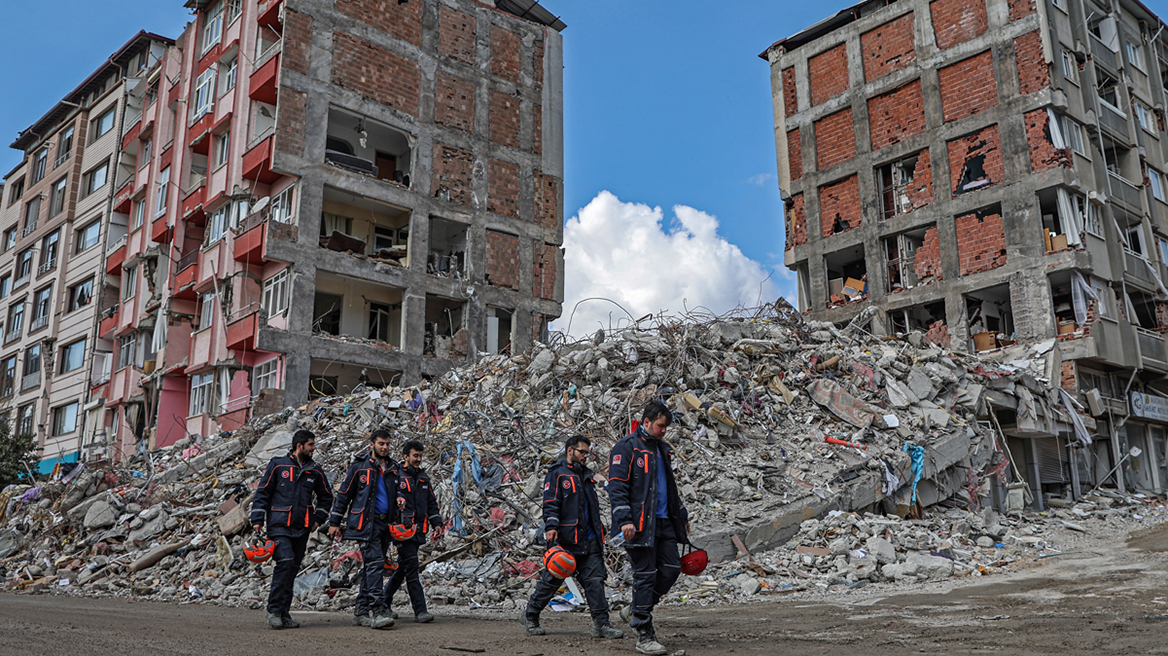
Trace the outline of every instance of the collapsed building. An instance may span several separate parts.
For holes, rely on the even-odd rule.
[[[798,308],[816,319],[843,325],[868,307],[875,310],[868,325],[877,336],[923,332],[929,342],[968,352],[994,352],[1020,342],[1056,340],[1062,388],[1095,417],[1088,444],[1069,431],[1015,427],[1002,422],[1031,484],[1034,504],[1103,483],[1121,490],[1168,490],[1168,346],[1168,225],[1168,162],[1164,110],[1168,80],[1168,41],[1162,20],[1136,0],[902,0],[859,3],[772,45],[761,55],[771,67],[779,182],[785,204],[786,264],[797,274]]]
[[[177,40],[141,33],[13,143],[26,157],[8,176],[0,218],[0,314],[7,322],[0,362],[0,399],[11,399],[15,411],[4,415],[18,434],[35,434],[43,451],[42,471],[80,459],[125,458],[136,452],[240,427],[253,413],[364,387],[414,383],[484,353],[523,351],[559,316],[563,293],[562,21],[531,0],[371,2],[355,0],[188,0],[194,18]]]
[[[593,439],[592,467],[604,485],[609,450],[652,399],[663,398],[677,417],[667,437],[675,447],[679,491],[690,512],[692,538],[718,563],[709,577],[685,577],[677,593],[696,602],[767,590],[814,589],[987,573],[1054,547],[1043,517],[1024,513],[1028,475],[1005,435],[1010,429],[1055,432],[1091,419],[1058,389],[1060,365],[1053,341],[1014,349],[1005,362],[928,345],[920,331],[901,341],[876,338],[855,324],[840,330],[827,322],[807,322],[782,300],[736,320],[672,316],[571,343],[539,344],[526,353],[490,355],[413,387],[361,388],[251,419],[236,430],[198,440],[193,437],[120,463],[83,463],[55,482],[11,487],[0,493],[0,565],[11,588],[259,606],[271,571],[245,562],[241,547],[250,536],[246,510],[268,458],[286,452],[293,432],[302,427],[317,432],[317,458],[335,484],[351,460],[368,449],[368,434],[374,427],[391,426],[397,440],[422,439],[447,530],[443,538],[423,548],[427,591],[433,602],[515,608],[534,587],[542,552],[541,487],[547,467],[561,457],[564,437],[579,432]],[[313,538],[297,592],[302,608],[341,609],[353,604],[357,552],[334,547],[323,530]],[[1139,511],[1151,499],[1100,489],[1065,512],[1077,522],[1112,521]],[[627,595],[630,577],[618,549],[607,555],[617,595]],[[602,515],[608,516],[607,495],[601,493]]]

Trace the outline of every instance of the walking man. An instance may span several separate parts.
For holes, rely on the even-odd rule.
[[[390,457],[390,433],[380,429],[372,432],[370,439],[370,452],[357,457],[349,467],[344,480],[338,491],[329,521],[329,535],[334,539],[341,537],[359,541],[363,564],[353,624],[378,629],[391,628],[395,622],[381,596],[386,555],[389,543],[389,524],[396,522],[398,509],[396,465]]]
[[[398,498],[402,499],[400,524],[407,532],[413,527],[413,535],[399,540],[398,536],[394,536],[399,562],[384,591],[384,601],[395,620],[399,616],[392,612],[393,599],[404,580],[414,615],[415,622],[424,623],[433,621],[433,615],[427,611],[425,596],[419,576],[418,550],[425,541],[427,532],[432,530],[435,537],[439,535],[444,523],[440,514],[429,476],[421,466],[424,447],[420,441],[411,440],[403,444],[402,453],[404,460],[395,471],[398,481]]]
[[[269,463],[258,485],[251,508],[250,521],[257,535],[263,535],[265,522],[268,528],[267,537],[275,543],[274,556],[275,564],[267,607],[267,622],[274,629],[297,628],[301,625],[292,619],[289,613],[295,579],[306,551],[309,535],[327,519],[327,509],[332,505],[333,496],[323,469],[312,460],[315,447],[315,435],[308,430],[299,430],[293,436],[290,454],[273,458]]]
[[[642,654],[663,655],[668,650],[656,640],[651,611],[681,575],[678,542],[688,542],[688,514],[680,499],[672,469],[673,449],[663,438],[672,420],[671,410],[661,401],[653,401],[644,408],[641,423],[637,430],[618,441],[611,451],[608,490],[611,505],[613,534],[622,535],[633,572],[633,604],[621,610],[621,615],[638,633],[636,650]]]
[[[607,577],[602,542],[604,532],[593,474],[584,461],[591,452],[591,441],[582,435],[573,435],[567,439],[565,457],[551,466],[546,474],[543,490],[543,522],[548,546],[559,545],[572,554],[576,562],[575,577],[584,591],[592,620],[591,635],[595,638],[621,639],[625,633],[610,626],[609,608],[604,591],[604,581]],[[540,625],[539,616],[559,589],[561,581],[545,569],[521,619],[529,635],[544,635],[545,631]]]

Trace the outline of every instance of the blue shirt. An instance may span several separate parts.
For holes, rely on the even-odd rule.
[[[657,491],[656,518],[668,518],[668,498],[666,472],[666,467],[660,443],[658,440],[657,449]]]
[[[389,494],[385,484],[384,473],[389,469],[381,469],[379,473],[374,506],[374,512],[377,514],[387,514],[390,506],[389,501]]]

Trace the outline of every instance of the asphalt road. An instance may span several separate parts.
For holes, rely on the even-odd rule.
[[[757,655],[853,654],[857,655],[954,654],[1168,654],[1168,527],[1160,527],[1105,552],[1082,552],[1036,561],[1016,574],[894,592],[873,585],[853,593],[771,598],[746,605],[709,607],[681,606],[659,610],[658,637],[674,653],[683,649],[687,656],[714,654]],[[634,640],[594,641],[588,635],[587,615],[544,613],[547,637],[527,637],[516,619],[486,612],[451,616],[438,607],[434,624],[414,624],[404,617],[392,630],[380,631],[350,626],[350,616],[334,613],[292,613],[304,625],[299,630],[268,630],[261,611],[191,604],[182,605],[49,595],[0,594],[0,654],[42,655],[67,653],[130,656],[238,654],[296,656],[394,653],[412,656],[459,656],[470,653],[513,656],[566,656],[634,653]]]

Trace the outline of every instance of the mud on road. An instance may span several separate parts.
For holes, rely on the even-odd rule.
[[[672,651],[690,656],[731,653],[736,655],[889,654],[1168,654],[1168,525],[1161,525],[1119,541],[1035,561],[1007,576],[923,585],[913,589],[872,586],[852,592],[770,598],[746,605],[707,607],[687,605],[659,609],[658,636]],[[133,656],[236,654],[324,655],[406,653],[412,656],[460,656],[468,653],[515,656],[634,654],[634,640],[594,641],[588,637],[587,614],[545,614],[546,637],[527,637],[514,617],[485,612],[455,614],[444,608],[435,609],[438,620],[432,624],[413,624],[406,615],[388,632],[350,626],[350,616],[337,613],[295,613],[303,628],[289,631],[267,630],[262,611],[192,604],[181,605],[69,596],[4,594],[0,596],[0,654],[38,655],[71,652]]]

